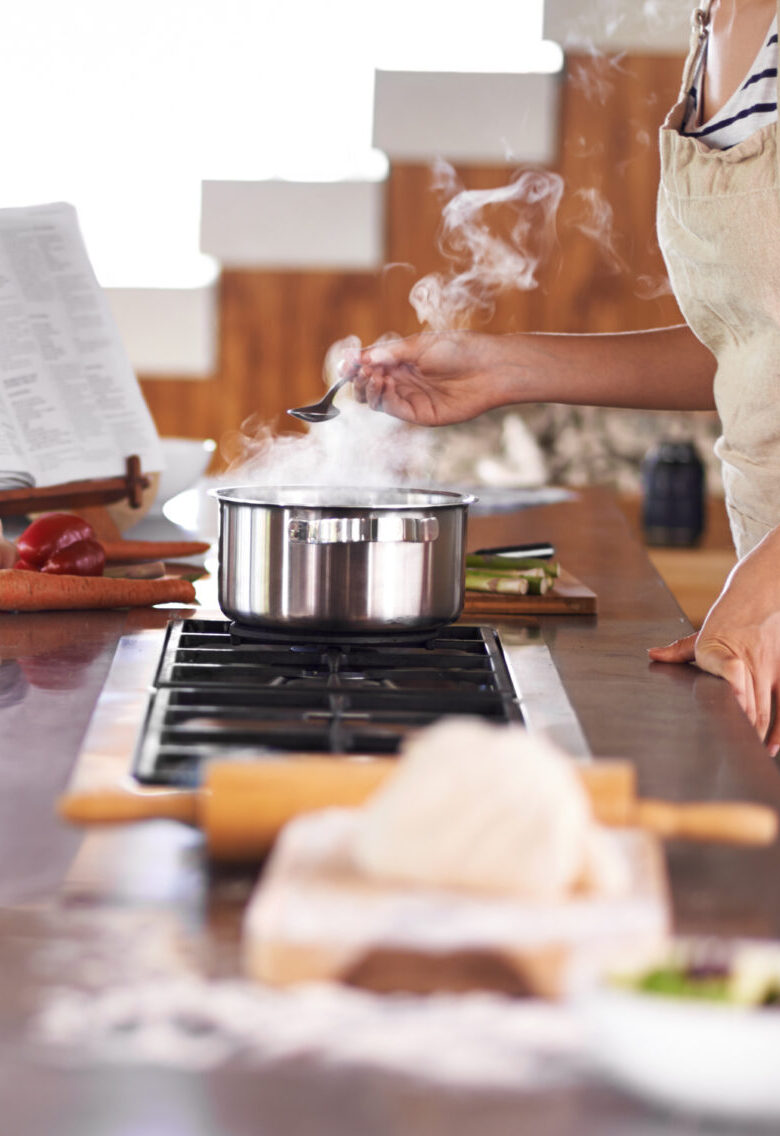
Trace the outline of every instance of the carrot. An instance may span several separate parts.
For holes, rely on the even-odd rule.
[[[211,546],[207,541],[151,541],[131,540],[101,541],[106,554],[106,563],[126,563],[163,560],[196,555],[207,552]]]
[[[195,589],[190,581],[169,577],[145,580],[45,574],[15,569],[0,570],[0,611],[23,611],[137,607],[171,602],[189,604],[195,602]]]

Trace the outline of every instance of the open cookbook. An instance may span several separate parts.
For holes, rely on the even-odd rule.
[[[89,260],[73,206],[61,202],[30,207],[0,209],[0,491],[39,486],[51,486],[76,480],[113,477],[124,474],[126,458],[137,453],[145,473],[162,469],[164,464],[158,435],[106,300]]]

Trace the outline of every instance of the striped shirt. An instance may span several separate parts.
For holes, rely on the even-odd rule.
[[[699,139],[712,149],[725,150],[737,144],[764,126],[777,121],[778,27],[776,15],[766,38],[746,79],[725,104],[711,119],[704,123],[698,122],[699,94],[703,81],[706,62],[706,47],[702,54],[688,94],[681,133]]]

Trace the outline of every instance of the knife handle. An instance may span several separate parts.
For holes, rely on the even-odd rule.
[[[478,549],[474,550],[474,555],[483,555],[488,556],[493,555],[514,556],[519,558],[546,559],[552,558],[555,554],[555,548],[550,542],[534,542],[536,543],[518,544]]]
[[[768,845],[776,839],[778,830],[778,817],[773,809],[759,804],[745,803],[706,802],[687,804],[680,804],[651,799],[638,799],[632,810],[633,816],[626,821],[650,830],[661,837],[749,845]]]

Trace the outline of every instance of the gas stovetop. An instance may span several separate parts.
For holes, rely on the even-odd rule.
[[[303,640],[286,644],[236,638],[226,620],[191,619],[169,626],[133,767],[134,776],[146,783],[176,785],[196,782],[201,764],[210,758],[263,750],[374,754],[396,754],[406,734],[446,715],[476,715],[499,723],[524,720],[497,633],[490,627],[450,625],[423,642],[314,643]]]
[[[445,627],[427,641],[366,644],[236,642],[222,613],[205,613],[201,618],[171,621],[166,627],[131,632],[120,639],[74,772],[74,783],[84,785],[124,778],[129,771],[138,783],[163,786],[193,785],[200,782],[203,762],[219,757],[257,758],[287,752],[393,755],[409,733],[445,715],[480,715],[495,723],[521,722],[531,731],[542,731],[574,757],[585,758],[591,753],[538,624],[516,620],[502,629],[458,623]]]

